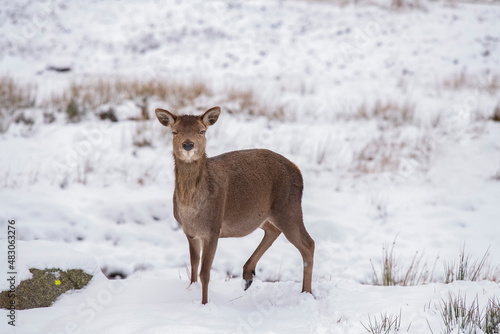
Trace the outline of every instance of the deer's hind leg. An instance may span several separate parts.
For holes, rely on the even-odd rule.
[[[253,277],[255,274],[255,270],[257,263],[263,255],[269,248],[281,233],[281,231],[272,224],[266,221],[261,227],[264,230],[265,234],[261,242],[251,256],[247,261],[243,267],[243,278],[245,282],[244,290],[247,290],[251,285],[253,281]]]
[[[312,287],[312,275],[314,259],[314,253],[315,245],[314,241],[310,236],[305,228],[303,221],[300,205],[298,209],[289,207],[274,215],[272,222],[282,231],[285,236],[299,251],[303,259],[303,281],[302,292],[312,293],[311,289]]]

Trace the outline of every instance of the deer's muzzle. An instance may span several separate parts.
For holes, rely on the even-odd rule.
[[[185,141],[185,143],[184,141],[182,145],[184,149],[184,150],[189,151],[193,149],[194,145],[195,144],[191,141]]]

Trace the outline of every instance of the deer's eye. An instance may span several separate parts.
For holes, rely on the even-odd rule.
[[[205,130],[201,130],[199,133],[202,135],[205,134],[206,131]]]
[[[176,131],[172,131],[172,133],[174,136],[178,134],[178,132]]]

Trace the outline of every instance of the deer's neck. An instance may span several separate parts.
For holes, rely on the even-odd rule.
[[[203,157],[195,161],[190,162],[186,162],[179,159],[175,158],[175,193],[178,201],[187,205],[191,205],[195,199],[196,195],[201,195],[208,187],[208,171],[206,154]]]

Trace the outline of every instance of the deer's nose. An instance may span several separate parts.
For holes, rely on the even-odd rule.
[[[191,141],[185,141],[185,143],[184,141],[182,145],[184,149],[184,150],[189,151],[193,149],[194,145],[195,144]]]

